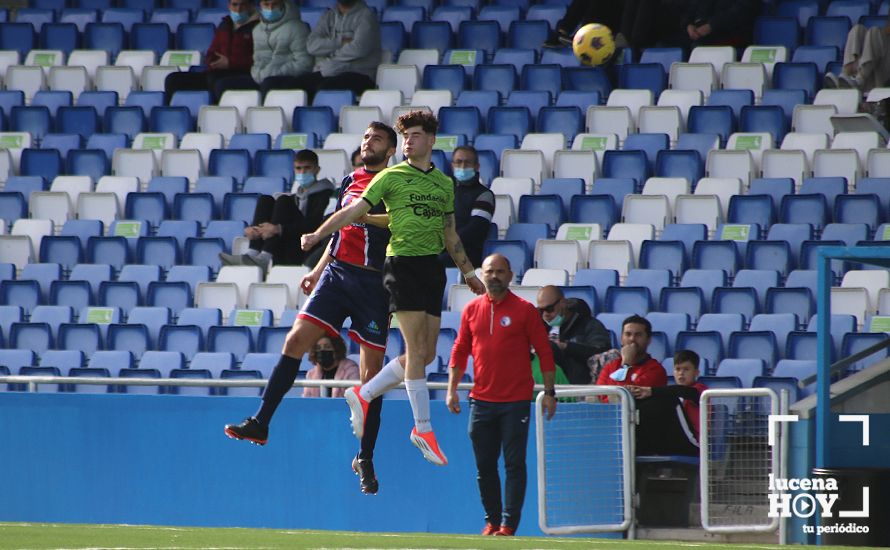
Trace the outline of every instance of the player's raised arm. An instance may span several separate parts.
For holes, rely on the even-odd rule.
[[[446,249],[454,262],[455,266],[459,268],[467,284],[475,294],[481,294],[485,292],[485,287],[475,274],[475,269],[466,254],[464,247],[456,230],[454,213],[444,215],[444,239]]]
[[[308,251],[319,242],[326,237],[342,228],[355,222],[362,216],[371,210],[371,206],[366,200],[355,200],[349,206],[338,211],[331,216],[313,233],[304,234],[301,239],[301,246],[304,251]]]

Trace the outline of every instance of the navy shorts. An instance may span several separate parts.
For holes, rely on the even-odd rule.
[[[313,292],[299,313],[298,317],[321,327],[331,336],[339,336],[339,331],[347,317],[351,318],[350,337],[359,344],[383,351],[387,342],[389,319],[388,305],[389,301],[388,293],[382,285],[382,273],[353,266],[335,260],[325,268]]]
[[[424,256],[389,256],[385,258],[383,274],[383,284],[389,294],[389,311],[393,313],[399,311],[421,311],[436,317],[441,317],[442,307],[442,299],[446,284],[445,268],[434,254]]]

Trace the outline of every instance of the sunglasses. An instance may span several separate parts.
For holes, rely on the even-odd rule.
[[[561,299],[558,299],[557,301],[547,306],[542,307],[538,307],[537,310],[541,313],[552,313],[556,307],[561,301]]]

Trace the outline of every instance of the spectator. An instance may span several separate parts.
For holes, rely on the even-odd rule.
[[[250,239],[250,250],[244,255],[219,254],[223,265],[257,265],[266,272],[270,264],[301,265],[305,256],[300,247],[300,236],[318,229],[335,185],[328,179],[316,180],[320,170],[317,153],[307,149],[296,152],[294,159],[294,183],[290,194],[282,193],[275,196],[263,195],[257,200],[252,225],[244,229],[244,235]]]
[[[566,299],[561,289],[552,285],[542,287],[537,296],[537,308],[543,320],[550,328],[550,342],[555,362],[561,366],[572,384],[591,384],[591,376],[587,361],[591,356],[608,350],[611,346],[611,335],[602,323],[592,317],[589,306],[581,299]]]
[[[680,350],[674,354],[674,378],[677,385],[656,387],[640,386],[626,386],[636,400],[636,406],[640,413],[640,421],[637,427],[637,453],[641,455],[699,455],[699,400],[701,393],[708,387],[698,381],[700,359],[696,352],[688,350]]]
[[[347,358],[345,343],[341,337],[324,335],[320,338],[309,352],[308,357],[309,361],[313,366],[306,374],[306,379],[313,380],[359,380],[359,367],[355,362]],[[322,396],[343,397],[345,392],[346,388],[325,388],[306,386],[303,391],[303,397],[318,397]]]
[[[865,93],[876,87],[883,86],[890,78],[890,42],[887,37],[890,33],[890,17],[887,23],[884,27],[875,27],[867,28],[861,24],[854,25],[848,33],[844,50],[843,67],[840,77],[829,72],[825,75],[824,88],[856,88]]]
[[[205,60],[208,70],[201,72],[180,71],[172,73],[165,79],[165,98],[168,104],[175,91],[198,90],[209,90],[213,95],[213,102],[217,103],[221,95],[221,89],[218,85],[221,80],[228,77],[249,78],[251,68],[253,61],[253,29],[260,22],[253,0],[228,0],[229,15],[224,17],[217,28],[212,41],[205,55]]]
[[[615,32],[619,29],[624,4],[624,0],[572,0],[571,4],[567,7],[565,15],[557,24],[555,31],[550,34],[543,46],[549,48],[571,47],[573,35],[578,27],[591,23],[599,23],[605,25]]]
[[[596,382],[597,385],[641,386],[654,387],[659,387],[667,385],[667,377],[664,369],[660,362],[648,355],[648,346],[651,340],[651,323],[643,317],[636,315],[632,315],[624,320],[622,324],[621,345],[621,357],[607,363],[602,369]]]
[[[684,28],[685,16],[688,5],[687,0],[625,0],[625,5],[621,19],[620,32],[627,44],[632,47],[639,50],[655,46],[660,43],[666,45],[687,45],[689,41]]]
[[[351,155],[351,164],[354,170],[358,170],[364,166],[363,162],[361,158],[361,149],[357,148]]]
[[[452,413],[459,413],[461,409],[456,388],[464,373],[469,355],[473,356],[475,380],[471,393],[469,428],[477,469],[477,478],[486,520],[482,535],[513,536],[519,524],[527,482],[526,459],[531,399],[534,385],[529,351],[533,347],[540,352],[540,366],[545,389],[542,405],[548,421],[556,411],[553,358],[547,345],[547,335],[532,305],[511,292],[508,288],[513,276],[508,259],[498,253],[487,257],[482,265],[482,275],[487,294],[470,301],[463,310],[459,333],[452,350],[446,404]],[[498,463],[502,448],[504,453],[505,497],[502,502]]]
[[[488,234],[495,208],[494,194],[479,181],[479,165],[477,151],[472,146],[458,146],[453,152],[451,161],[455,195],[454,203],[457,232],[473,265],[481,265],[483,246]],[[439,259],[448,267],[455,267],[447,252],[442,252]]]
[[[300,20],[298,7],[287,0],[260,0],[260,22],[253,29],[254,51],[250,79],[241,77],[227,78],[219,84],[225,89],[259,89],[264,96],[269,89],[284,89],[297,88],[296,84],[297,78],[307,73],[312,67],[312,56],[306,51],[306,44],[309,31],[307,25]]]
[[[374,88],[377,68],[381,60],[381,39],[378,19],[374,11],[367,6],[363,0],[337,0],[335,7],[324,12],[308,38],[307,47],[309,54],[315,57],[314,71],[303,76],[296,87],[306,90],[310,101],[318,89],[350,89],[357,96],[368,89]]]
[[[753,26],[759,10],[759,0],[689,0],[686,15],[686,33],[693,46],[702,45],[730,45],[743,50],[751,41]]]

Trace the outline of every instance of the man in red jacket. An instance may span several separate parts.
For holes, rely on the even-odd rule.
[[[622,324],[621,345],[621,356],[603,366],[596,383],[596,385],[642,386],[655,387],[668,385],[666,372],[660,362],[649,355],[647,350],[651,339],[651,323],[645,318],[638,315],[632,315],[624,320]]]
[[[469,355],[474,359],[475,384],[470,396],[469,434],[472,442],[477,468],[477,478],[486,519],[483,535],[514,535],[519,523],[526,487],[526,452],[529,426],[530,406],[534,383],[529,352],[533,347],[539,356],[545,392],[542,404],[548,421],[556,411],[554,380],[555,366],[546,330],[534,305],[513,294],[508,287],[513,276],[508,259],[499,254],[493,254],[482,262],[482,278],[487,293],[472,300],[463,310],[459,333],[452,350],[446,404],[451,412],[460,413],[460,407],[457,386],[464,373]],[[506,476],[505,507],[502,503],[498,462],[503,447]]]
[[[203,72],[180,72],[172,73],[165,79],[165,98],[168,104],[175,91],[198,90],[208,90],[213,94],[212,103],[218,103],[222,90],[217,84],[221,79],[233,77],[237,78],[244,77],[250,78],[250,71],[253,61],[253,43],[252,32],[259,20],[253,0],[228,0],[229,15],[225,16],[218,25],[211,44],[206,53],[204,62],[208,69]]]

